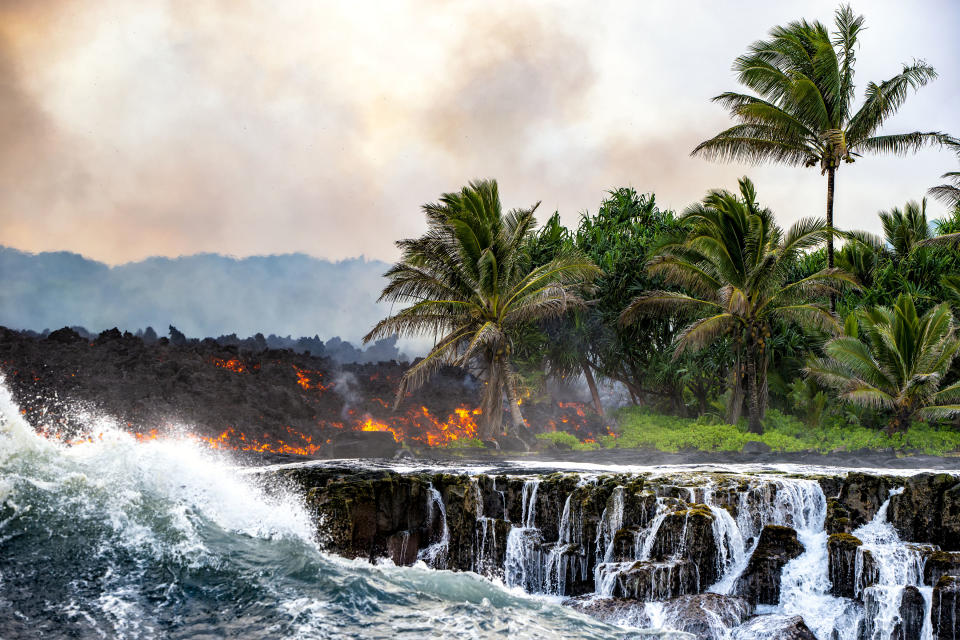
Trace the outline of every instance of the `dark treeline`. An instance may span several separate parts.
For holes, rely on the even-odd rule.
[[[233,347],[248,353],[258,353],[267,349],[286,350],[318,357],[325,357],[342,364],[371,364],[394,361],[400,362],[409,360],[408,356],[397,349],[397,337],[393,336],[382,339],[362,349],[336,336],[325,341],[318,336],[294,338],[290,336],[264,335],[260,333],[241,339],[234,333],[206,339],[189,338],[174,326],[170,325],[166,336],[160,336],[154,328],[149,326],[144,329],[139,329],[133,334],[149,345],[162,340],[177,345],[197,344],[207,339],[212,340],[222,347]],[[68,327],[89,342],[96,339],[99,334],[91,332],[81,326]],[[21,332],[24,336],[34,338],[46,338],[51,332],[48,328],[40,332],[26,330]]]

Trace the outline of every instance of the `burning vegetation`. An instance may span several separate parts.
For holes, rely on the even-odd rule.
[[[90,342],[68,334],[40,340],[0,328],[2,369],[29,422],[47,436],[74,443],[90,441],[101,436],[87,432],[79,415],[95,413],[114,417],[141,441],[174,436],[193,440],[215,449],[290,456],[334,456],[337,442],[362,432],[381,432],[395,443],[418,449],[476,441],[481,433],[480,383],[461,369],[445,368],[427,386],[405,395],[394,410],[395,391],[406,366],[395,362],[372,364],[338,365],[329,360],[277,349],[251,353],[203,343],[196,345],[146,344],[134,336],[109,335]],[[535,432],[566,431],[587,442],[608,431],[600,418],[584,404],[573,402],[536,402],[524,400],[528,426]],[[187,433],[175,425],[190,425]]]

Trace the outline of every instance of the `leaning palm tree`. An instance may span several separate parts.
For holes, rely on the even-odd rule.
[[[960,413],[960,381],[943,387],[951,362],[960,348],[949,306],[945,303],[931,309],[919,318],[911,295],[900,295],[893,308],[881,307],[864,308],[856,312],[848,323],[847,335],[830,340],[825,346],[826,357],[811,361],[804,371],[822,383],[837,389],[842,399],[861,406],[885,409],[892,413],[887,427],[888,434],[906,430],[914,419],[945,419]]]
[[[410,391],[421,385],[442,365],[477,366],[486,386],[482,403],[484,437],[490,437],[501,424],[504,393],[511,411],[511,430],[518,435],[525,435],[515,373],[511,364],[512,332],[523,323],[561,315],[570,308],[584,305],[576,292],[600,272],[595,265],[578,252],[570,251],[559,254],[542,266],[532,268],[525,248],[536,223],[533,207],[503,214],[496,181],[473,181],[459,192],[443,194],[438,202],[423,206],[429,229],[422,237],[398,241],[402,258],[385,274],[389,281],[379,299],[410,305],[379,322],[363,340],[367,342],[391,335],[432,336],[436,342],[432,350],[404,373],[397,391],[397,404]]]
[[[930,188],[928,193],[953,209],[960,208],[960,171],[954,171],[943,174],[941,178],[947,180],[948,184],[943,184]],[[960,157],[960,140],[952,138],[944,143],[950,146]]]
[[[687,289],[691,294],[672,291],[653,291],[636,297],[624,311],[621,320],[628,323],[641,314],[688,311],[700,316],[680,332],[675,342],[674,358],[685,352],[701,350],[725,334],[732,337],[737,354],[728,419],[734,423],[739,417],[745,394],[748,405],[749,431],[762,434],[762,420],[766,404],[767,343],[779,321],[831,332],[839,330],[839,321],[831,311],[816,301],[856,282],[853,277],[838,269],[826,269],[792,282],[789,278],[790,268],[802,254],[823,243],[832,232],[821,218],[799,220],[786,234],[775,224],[771,210],[757,206],[755,187],[748,178],[739,180],[740,195],[725,191],[711,191],[702,202],[687,209],[680,220],[689,229],[684,239],[662,245],[646,267],[651,273],[662,275],[668,283]]]
[[[745,55],[738,57],[733,66],[739,81],[758,95],[729,92],[718,95],[713,100],[727,107],[738,124],[699,144],[691,153],[721,160],[744,160],[758,163],[775,162],[798,166],[818,166],[827,177],[826,221],[828,228],[833,228],[835,176],[841,162],[853,162],[864,153],[891,153],[903,155],[930,143],[945,143],[949,138],[940,132],[919,132],[878,135],[878,131],[887,119],[894,115],[905,101],[911,88],[915,90],[936,78],[935,69],[921,60],[905,65],[900,73],[882,83],[867,83],[864,102],[857,111],[853,110],[855,58],[858,37],[863,25],[863,17],[854,15],[849,6],[842,6],[835,14],[836,31],[831,34],[822,23],[802,20],[772,29],[769,39],[754,42]],[[834,267],[833,236],[827,238],[827,266]]]

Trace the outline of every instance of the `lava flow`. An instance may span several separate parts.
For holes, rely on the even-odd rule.
[[[329,454],[346,431],[390,433],[394,441],[412,447],[442,447],[480,438],[483,415],[475,403],[479,401],[477,384],[461,374],[451,373],[448,378],[405,395],[397,410],[392,397],[404,369],[395,362],[330,370],[322,360],[245,358],[231,356],[206,358],[208,369],[181,369],[184,381],[195,387],[184,398],[211,399],[209,404],[197,404],[199,411],[183,414],[176,410],[168,413],[193,426],[193,433],[184,433],[157,413],[116,411],[108,414],[123,416],[122,426],[140,442],[164,438],[180,438],[198,442],[211,449],[315,457]],[[589,406],[576,402],[526,402],[523,407],[528,427],[535,432],[565,431],[590,444],[607,432],[600,419]],[[48,403],[37,392],[25,401],[22,412],[42,435],[71,444],[90,443],[106,436],[83,431],[83,421],[74,419],[67,403]],[[34,388],[50,382],[28,369],[12,368],[10,378]],[[69,371],[70,387],[79,383],[73,370]],[[250,395],[260,398],[255,404],[246,400]]]

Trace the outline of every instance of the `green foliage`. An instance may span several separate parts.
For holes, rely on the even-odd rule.
[[[879,212],[884,232],[883,238],[861,231],[844,233],[848,240],[837,256],[837,263],[855,274],[863,285],[861,290],[845,297],[839,306],[842,313],[847,314],[859,307],[880,305],[891,306],[902,293],[910,295],[921,312],[951,298],[951,275],[960,273],[960,251],[956,250],[954,239],[960,239],[960,212],[934,222],[934,233],[926,216],[926,199],[919,203],[910,201],[904,207]]]
[[[684,288],[685,292],[655,290],[642,293],[623,311],[622,322],[629,323],[643,317],[678,315],[697,318],[678,333],[674,345],[676,355],[688,351],[699,352],[724,337],[731,337],[737,366],[732,383],[731,421],[738,420],[742,398],[747,401],[751,430],[759,433],[766,404],[767,372],[773,330],[790,323],[806,329],[836,332],[839,328],[836,317],[817,300],[857,283],[849,274],[837,269],[825,269],[792,282],[788,279],[800,257],[826,240],[831,232],[822,219],[801,219],[785,233],[774,223],[772,211],[758,206],[754,184],[747,178],[741,178],[739,194],[715,189],[701,203],[689,207],[680,220],[685,226],[683,237],[662,244],[648,264],[648,272],[663,276],[667,282]]]
[[[880,430],[847,424],[836,418],[830,418],[814,426],[773,409],[766,414],[764,434],[760,435],[747,432],[744,424],[734,425],[655,414],[637,407],[629,407],[618,412],[617,417],[621,427],[618,437],[606,436],[600,441],[607,448],[651,448],[672,453],[685,450],[714,451],[739,451],[747,441],[763,442],[777,452],[816,451],[826,453],[839,450],[854,451],[862,449],[907,451],[933,455],[946,455],[960,452],[960,431],[946,427],[935,427],[923,422],[914,423],[903,433],[887,434]]]
[[[562,431],[556,431],[537,434],[536,439],[549,442],[562,448],[566,448],[577,451],[582,451],[598,449],[601,445],[595,442],[582,442],[577,437],[570,433]]]
[[[911,296],[901,294],[893,308],[869,307],[857,311],[856,316],[860,337],[849,334],[831,340],[823,347],[827,357],[811,360],[805,371],[822,383],[836,389],[844,401],[860,406],[884,410],[890,414],[888,431],[903,431],[915,418],[944,419],[960,414],[960,382],[947,383],[950,366],[960,347],[960,342],[955,335],[953,318],[947,304],[941,304],[919,316]]]
[[[680,226],[671,211],[660,210],[653,195],[640,195],[632,188],[623,187],[609,192],[595,214],[583,213],[573,242],[602,269],[604,275],[596,281],[595,303],[584,316],[578,340],[587,346],[589,360],[597,371],[626,385],[635,398],[659,403],[674,411],[683,411],[683,384],[668,351],[675,332],[670,318],[655,317],[627,326],[618,323],[619,315],[632,298],[646,290],[663,286],[662,280],[647,273],[644,268],[654,249],[664,238],[679,232]]]
[[[955,213],[955,218],[960,216],[956,213],[960,211],[960,171],[951,171],[940,176],[948,182],[931,188],[928,193],[937,199],[943,202],[954,209]],[[960,140],[952,138],[944,143],[953,149],[960,158]],[[949,233],[960,233],[960,226],[951,230],[946,230],[938,229],[938,233],[942,234]]]
[[[462,438],[460,439],[454,440],[447,442],[443,447],[450,450],[466,450],[484,448],[485,446],[484,442],[478,438]]]

